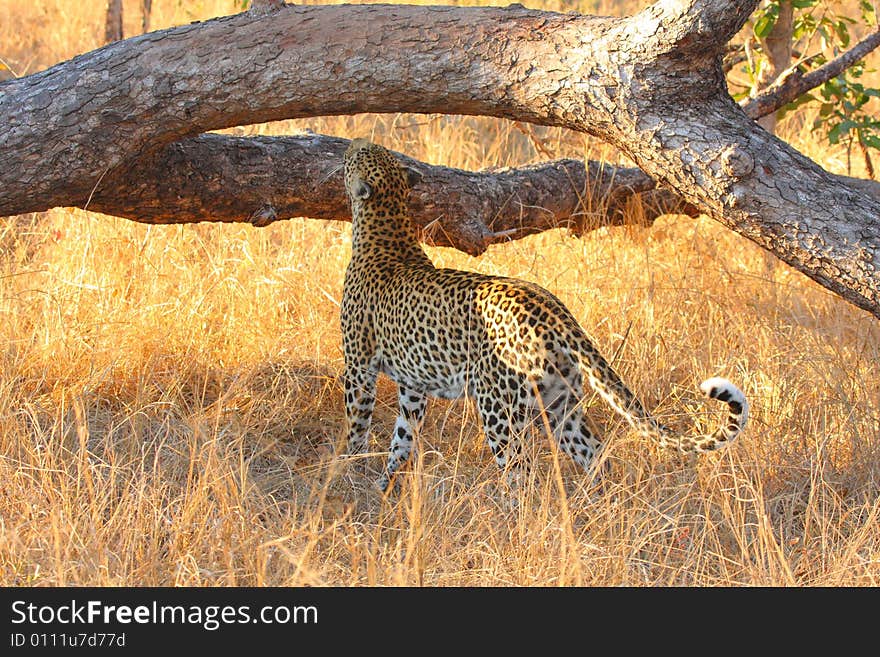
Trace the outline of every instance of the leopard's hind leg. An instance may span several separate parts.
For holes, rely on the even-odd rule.
[[[529,465],[522,441],[531,413],[531,409],[525,395],[518,393],[520,389],[525,390],[526,382],[522,381],[520,386],[502,386],[499,379],[493,376],[488,376],[477,384],[474,395],[483,430],[484,435],[499,468],[506,472],[511,485],[518,486],[522,478],[528,473]],[[510,380],[505,376],[504,381]]]
[[[601,443],[588,426],[582,408],[583,389],[580,372],[576,364],[572,363],[567,365],[551,366],[541,381],[535,385],[535,406],[542,419],[546,419],[546,424],[561,449],[567,454],[585,471],[589,471],[594,458],[601,447]]]

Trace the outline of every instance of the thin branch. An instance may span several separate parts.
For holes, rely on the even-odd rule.
[[[141,0],[142,22],[141,20],[142,33],[146,33],[150,31],[151,18],[152,4],[152,0]]]
[[[791,68],[757,96],[744,102],[742,106],[747,115],[755,119],[771,114],[808,91],[839,75],[845,70],[880,46],[880,31],[875,31],[860,41],[841,55],[809,73],[803,74],[795,67]]]
[[[105,43],[111,43],[123,39],[123,9],[122,0],[108,0],[107,4],[105,24]]]

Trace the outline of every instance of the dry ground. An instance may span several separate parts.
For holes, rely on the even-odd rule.
[[[607,436],[610,471],[600,481],[586,477],[542,440],[534,488],[511,509],[469,403],[432,403],[419,452],[397,498],[383,500],[331,448],[344,432],[338,304],[350,245],[350,225],[297,219],[259,229],[227,225],[149,227],[76,209],[60,209],[0,220],[0,585],[374,585],[877,585],[880,577],[880,324],[710,220],[665,216],[651,229],[598,230],[578,240],[558,230],[491,249],[478,260],[444,248],[429,251],[440,264],[535,280],[563,299],[638,393],[667,421],[711,426],[721,410],[702,404],[695,386],[706,376],[724,375],[739,383],[753,403],[751,425],[731,449],[691,460],[661,451],[630,434],[597,402],[591,416]],[[574,133],[471,118],[385,115],[246,126],[239,132],[280,134],[306,128],[343,136],[367,136],[424,160],[469,168],[516,165],[541,160],[537,145],[559,156],[618,158],[615,152]],[[0,57],[18,76],[100,45],[103,1],[0,0]],[[236,2],[155,0],[154,28],[236,11]],[[783,136],[834,171],[846,168],[843,149],[827,150],[803,128],[810,118],[802,113],[781,124]],[[383,450],[395,415],[394,388],[380,381],[373,449]],[[619,14],[638,3],[583,2],[584,10]],[[136,3],[126,2],[128,35],[137,30]]]

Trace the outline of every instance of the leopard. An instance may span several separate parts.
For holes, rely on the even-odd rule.
[[[383,472],[373,485],[384,492],[411,455],[425,416],[428,398],[473,398],[484,436],[498,466],[510,474],[527,468],[523,436],[540,421],[564,453],[588,473],[603,443],[590,426],[583,410],[587,385],[642,438],[683,453],[709,452],[730,444],[746,427],[750,407],[742,390],[725,378],[710,377],[699,385],[705,397],[727,403],[726,419],[711,433],[673,431],[653,417],[598,350],[568,308],[546,288],[524,280],[435,266],[425,251],[408,209],[409,195],[424,175],[382,146],[364,138],[352,140],[343,157],[344,184],[352,215],[351,255],[345,271],[340,313],[344,367],[341,379],[348,427],[344,449],[350,455],[364,455],[367,447],[380,372],[397,384],[398,411]]]

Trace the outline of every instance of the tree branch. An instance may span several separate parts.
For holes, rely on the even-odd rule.
[[[880,46],[880,31],[875,31],[860,41],[844,53],[820,67],[803,75],[796,67],[789,69],[758,95],[743,102],[742,107],[748,116],[756,119],[776,111],[808,91],[839,75],[845,70]]]
[[[576,59],[589,53],[589,47],[559,44],[616,21],[509,7],[415,7],[403,5],[286,6],[267,15],[249,12],[149,33],[113,43],[36,74],[0,83],[0,148],[4,153],[5,174],[0,185],[0,215],[17,212],[12,199],[22,194],[44,197],[61,206],[72,192],[89,194],[106,175],[129,158],[185,137],[217,129],[282,119],[375,112],[417,112],[484,115],[558,125],[566,124],[552,101]]]
[[[345,221],[351,220],[340,167],[349,140],[314,134],[288,137],[233,137],[225,135],[207,134],[174,143],[117,171],[97,188],[87,204],[88,209],[148,223],[185,223],[203,221],[248,222],[260,226],[293,216]],[[424,229],[424,238],[432,244],[453,246],[476,256],[491,243],[510,240],[554,227],[567,227],[579,233],[625,222],[625,207],[639,192],[651,190],[655,183],[638,168],[619,168],[595,162],[560,160],[533,166],[497,171],[472,172],[424,163],[399,153],[401,160],[418,169],[424,177],[412,192],[410,203],[414,221]],[[665,191],[654,191],[645,198],[644,222],[648,223],[664,212],[697,212]]]
[[[122,0],[108,0],[107,5],[105,23],[105,33],[104,37],[105,43],[117,41],[123,38],[123,9]]]
[[[760,245],[842,297],[880,317],[880,202],[829,174],[794,149],[757,128],[729,96],[719,60],[724,40],[754,6],[754,0],[665,0],[629,19],[597,18],[509,8],[379,6],[375,5],[286,6],[267,17],[245,14],[157,32],[116,43],[34,75],[0,84],[0,145],[5,165],[0,171],[0,214],[16,214],[27,204],[61,205],[107,192],[105,185],[170,143],[212,129],[276,119],[364,112],[432,112],[485,115],[566,127],[597,136],[617,146],[647,174],[687,202]],[[483,228],[476,224],[465,231],[480,240]],[[270,210],[263,211],[262,222],[273,218]]]
[[[628,20],[630,30],[634,30],[650,47],[649,57],[662,57],[670,53],[690,59],[714,58],[723,53],[728,42],[742,27],[758,5],[759,0],[727,0],[720,3],[702,0],[661,0],[649,6]]]

